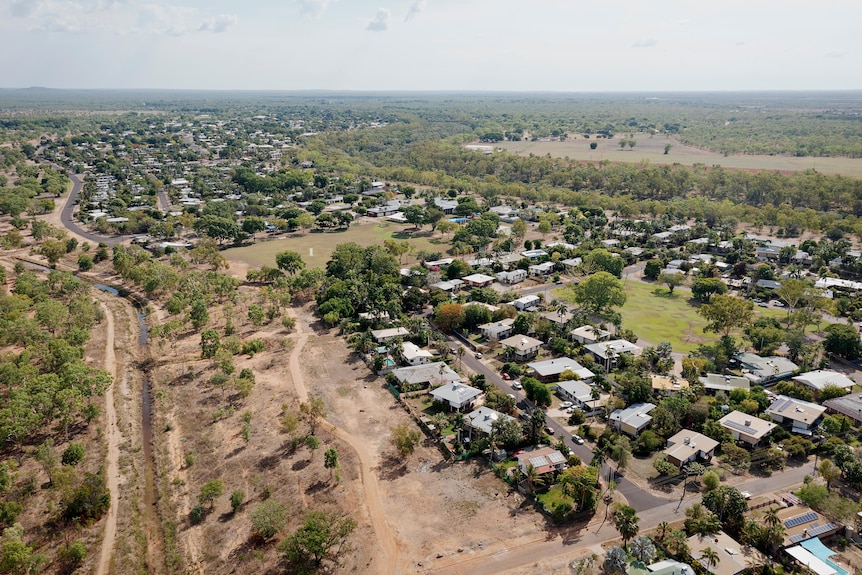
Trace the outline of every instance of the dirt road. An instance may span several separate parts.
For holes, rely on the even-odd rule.
[[[379,563],[385,566],[387,575],[396,575],[404,571],[400,558],[400,552],[395,536],[395,532],[388,523],[381,499],[377,476],[373,468],[374,459],[365,442],[325,421],[322,426],[351,446],[356,453],[360,463],[360,474],[363,484],[366,504],[378,542],[382,552]],[[305,383],[299,361],[304,347],[308,340],[309,334],[308,328],[291,309],[290,314],[297,319],[296,326],[298,337],[294,340],[294,344],[289,360],[290,374],[299,400],[303,402],[308,401],[308,390]]]
[[[117,519],[120,496],[119,491],[119,456],[120,434],[117,424],[117,415],[114,402],[114,389],[116,385],[118,373],[114,347],[114,318],[112,310],[104,302],[100,302],[105,312],[106,328],[105,364],[104,369],[110,373],[113,381],[108,387],[105,394],[106,437],[107,443],[106,469],[107,485],[110,493],[111,503],[106,519],[100,556],[95,575],[105,575],[110,572],[111,559],[113,554],[117,528]]]

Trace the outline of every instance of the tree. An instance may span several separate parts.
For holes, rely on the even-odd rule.
[[[453,303],[446,303],[438,306],[435,310],[435,322],[441,331],[448,333],[461,327],[464,321],[465,316],[464,307],[459,304]]]
[[[250,515],[250,519],[253,531],[259,536],[265,539],[270,539],[285,527],[287,515],[287,508],[280,503],[272,499],[267,499],[256,506]]]
[[[666,143],[664,147],[664,155],[668,155],[673,146],[669,143]]]
[[[645,536],[640,536],[633,539],[629,547],[632,555],[640,561],[646,564],[652,563],[656,555],[656,549],[654,544],[650,538]]]
[[[61,458],[62,464],[68,466],[76,466],[84,459],[85,453],[85,449],[83,445],[79,443],[73,442],[63,451]]]
[[[305,444],[307,448],[311,451],[311,459],[313,459],[313,454],[320,446],[320,442],[318,438],[314,435],[310,435],[305,438]]]
[[[325,418],[327,414],[327,410],[325,402],[322,396],[318,395],[310,395],[307,402],[300,403],[300,413],[303,420],[308,424],[310,431],[310,435],[314,436],[318,424],[321,419]]]
[[[720,484],[720,479],[718,475],[715,471],[708,471],[703,475],[702,482],[707,491],[711,491],[717,488]]]
[[[860,336],[855,326],[846,324],[831,324],[825,328],[827,335],[824,344],[824,349],[828,352],[848,360],[854,360],[859,358],[862,353],[862,345],[860,345]]]
[[[334,472],[339,466],[338,455],[337,451],[334,447],[326,450],[324,454],[324,467],[330,470],[330,480],[332,480]]]
[[[403,423],[390,428],[391,435],[390,442],[395,448],[399,455],[402,457],[408,456],[414,452],[416,446],[421,439],[421,433],[416,429],[407,423]]]
[[[681,273],[665,273],[660,274],[658,278],[658,282],[665,284],[668,288],[670,294],[673,294],[674,289],[679,286],[683,284],[685,280],[685,275]]]
[[[699,277],[694,279],[691,289],[693,296],[697,299],[708,303],[713,295],[722,295],[726,293],[727,288],[723,281],[718,278],[710,278]]]
[[[623,575],[627,572],[628,560],[628,556],[626,552],[622,547],[614,546],[606,552],[604,563],[604,568],[606,572],[613,575],[618,574]]]
[[[265,221],[259,217],[253,216],[244,219],[241,227],[242,231],[249,235],[254,239],[256,233],[264,231],[266,227]]]
[[[781,286],[774,291],[788,306],[788,316],[790,316],[796,308],[801,300],[806,297],[808,291],[810,286],[803,280],[794,278],[790,278],[782,281]]]
[[[300,271],[305,268],[305,264],[300,254],[295,251],[288,250],[276,254],[276,264],[278,268],[292,275]]]
[[[603,248],[593,250],[583,258],[583,264],[585,268],[594,272],[602,271],[610,273],[617,278],[621,277],[625,262],[623,258]]]
[[[224,483],[219,479],[215,479],[209,481],[202,486],[198,498],[199,503],[202,505],[208,503],[211,509],[213,508],[215,499],[222,495],[224,491]]]
[[[831,484],[840,477],[841,472],[839,468],[833,464],[831,460],[824,459],[818,467],[818,473],[823,479],[826,484],[827,491]]]
[[[703,331],[719,333],[728,338],[731,331],[736,328],[743,328],[751,323],[753,316],[753,302],[729,295],[717,295],[712,298],[711,303],[703,305],[696,312],[709,322]]]
[[[214,358],[220,347],[220,337],[218,333],[215,329],[208,328],[201,332],[201,358]]]
[[[600,312],[612,307],[618,307],[625,304],[626,296],[622,283],[618,279],[608,272],[601,271],[595,273],[585,280],[574,287],[574,294],[576,302],[591,311]]]
[[[357,526],[356,521],[350,517],[334,511],[312,511],[306,516],[302,526],[295,533],[288,537],[278,545],[278,549],[288,561],[300,569],[309,569],[316,570],[320,568],[324,561],[338,562],[340,555],[347,549],[346,544],[347,539]]]
[[[748,504],[745,498],[737,488],[729,486],[721,486],[716,489],[708,492],[703,496],[702,501],[704,506],[718,516],[725,528],[730,531],[737,532],[742,525],[744,518],[744,514],[748,509]]]
[[[426,217],[426,210],[420,205],[410,205],[403,210],[406,222],[414,225],[417,230],[421,228],[421,225],[425,223]]]
[[[705,566],[708,571],[719,562],[719,556],[717,552],[708,546],[701,551],[701,557],[699,560],[702,565],[705,560]]]
[[[236,490],[231,493],[230,497],[230,501],[232,512],[236,513],[243,504],[245,500],[246,495],[244,491],[240,490]]]
[[[624,548],[626,548],[627,541],[636,536],[639,530],[638,526],[639,518],[635,509],[627,505],[618,503],[613,511],[612,518],[615,528],[620,534],[623,540]]]
[[[662,269],[663,269],[662,262],[657,259],[650,259],[645,263],[644,268],[644,277],[654,280],[658,279]]]

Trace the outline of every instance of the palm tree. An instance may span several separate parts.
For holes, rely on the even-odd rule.
[[[666,521],[662,521],[657,527],[658,532],[657,533],[657,538],[659,542],[663,542],[670,529],[670,524]]]
[[[766,525],[770,528],[780,525],[781,521],[777,514],[778,508],[771,508],[763,514],[763,520]]]
[[[622,504],[618,504],[613,513],[612,517],[615,527],[622,537],[624,548],[627,548],[627,542],[637,534],[639,530],[638,526],[639,518],[633,508],[627,505]]]
[[[689,554],[689,550],[686,533],[682,530],[672,530],[667,536],[665,542],[665,546],[673,553],[677,556],[684,556]]]
[[[462,362],[463,354],[464,356],[466,350],[463,346],[459,346],[457,352],[457,354],[459,362],[459,370],[463,368]]]
[[[524,473],[524,477],[527,483],[528,491],[530,495],[534,495],[536,483],[539,479],[539,475],[532,464],[528,463]]]
[[[711,570],[711,568],[717,564],[719,560],[719,556],[717,552],[710,547],[707,547],[702,550],[700,560],[701,562],[706,561],[706,566],[707,570]]]
[[[633,556],[644,563],[651,563],[656,554],[656,550],[655,546],[650,538],[643,536],[639,536],[632,540],[630,547],[630,551]]]

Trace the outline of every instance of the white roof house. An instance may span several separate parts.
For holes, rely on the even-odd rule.
[[[811,429],[815,427],[826,410],[824,406],[782,395],[778,395],[773,403],[765,410],[776,423],[791,423],[791,431],[811,436]]]
[[[489,285],[494,282],[495,278],[494,277],[479,273],[468,275],[461,278],[466,284],[472,287],[483,287]]]
[[[801,374],[792,378],[793,380],[806,386],[818,392],[822,391],[827,386],[834,386],[845,389],[851,388],[855,385],[854,381],[841,373],[829,370],[816,370]]]
[[[590,325],[584,325],[575,329],[570,332],[571,339],[583,344],[592,344],[604,340],[610,336],[610,332]]]
[[[593,399],[593,387],[585,382],[578,380],[570,380],[557,382],[557,394],[565,400],[572,401],[578,409],[582,411],[587,415],[592,415],[607,402],[607,394],[600,394],[599,399]]]
[[[651,403],[641,403],[632,405],[624,409],[618,409],[611,413],[609,420],[612,425],[618,430],[635,437],[650,424],[652,417],[648,414],[657,406]]]
[[[408,341],[404,343],[403,341],[401,354],[405,362],[411,365],[419,365],[429,363],[433,357],[433,355],[430,351],[422,349],[417,345]]]
[[[535,276],[541,276],[550,274],[554,271],[555,263],[550,261],[539,264],[529,265],[529,271],[530,275]]]
[[[512,332],[513,326],[515,321],[514,318],[506,318],[496,322],[492,322],[480,325],[478,327],[483,336],[489,340],[499,340],[508,337]]]
[[[704,435],[687,429],[683,429],[667,440],[667,447],[664,452],[670,462],[678,466],[681,466],[687,463],[698,459],[709,460],[712,456],[719,442]]]
[[[739,363],[743,370],[744,375],[754,383],[761,384],[765,384],[790,377],[798,368],[797,365],[788,359],[780,356],[774,356],[762,357],[758,355],[750,353],[741,353],[734,357]]]
[[[459,411],[467,407],[472,407],[474,400],[482,394],[481,390],[462,383],[447,383],[431,391],[431,394],[437,402],[448,404],[452,409]]]
[[[496,274],[496,278],[500,283],[511,284],[519,283],[525,280],[528,276],[527,270],[517,269],[507,271],[502,271]]]
[[[640,355],[642,348],[634,344],[622,339],[618,339],[594,343],[585,346],[585,348],[607,367],[611,367],[615,365],[619,357],[622,353],[630,353],[636,356]]]
[[[410,331],[403,327],[397,327],[395,328],[391,328],[376,330],[372,330],[371,334],[375,341],[379,343],[382,343],[398,337],[406,337],[410,335]]]
[[[493,424],[497,421],[504,420],[515,420],[511,416],[504,414],[485,406],[481,406],[465,416],[465,424],[470,427],[486,435],[491,433]]]
[[[402,384],[414,385],[415,384],[428,384],[433,386],[442,384],[460,382],[464,381],[464,378],[443,362],[436,362],[399,368],[392,371],[393,376]]]
[[[512,305],[517,309],[522,311],[531,309],[539,304],[541,300],[538,296],[534,295],[528,295],[517,299],[512,302]]]
[[[566,371],[574,372],[580,380],[589,381],[596,375],[593,372],[583,366],[575,360],[567,357],[556,358],[527,364],[527,367],[533,370],[537,378],[542,381],[550,381],[558,379],[561,374]]]
[[[504,348],[511,348],[513,354],[516,360],[522,361],[534,356],[537,354],[543,342],[540,340],[524,335],[514,335],[499,342]]]
[[[737,410],[735,410],[722,417],[718,422],[731,433],[736,441],[742,441],[751,445],[756,445],[772,431],[776,426],[776,424],[756,417]]]
[[[703,384],[705,389],[716,391],[724,391],[728,392],[736,388],[750,390],[750,382],[749,378],[719,374],[709,373],[704,377],[700,377],[699,381]]]

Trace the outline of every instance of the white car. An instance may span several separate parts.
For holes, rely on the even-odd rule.
[[[476,359],[481,359],[483,358],[483,354],[481,352],[477,352],[474,354]]]
[[[573,406],[573,403],[569,401],[565,401],[561,403],[560,402],[559,408],[562,410],[566,409]]]
[[[518,381],[516,380],[512,382],[512,386],[514,389],[519,390],[523,388],[523,385]]]

